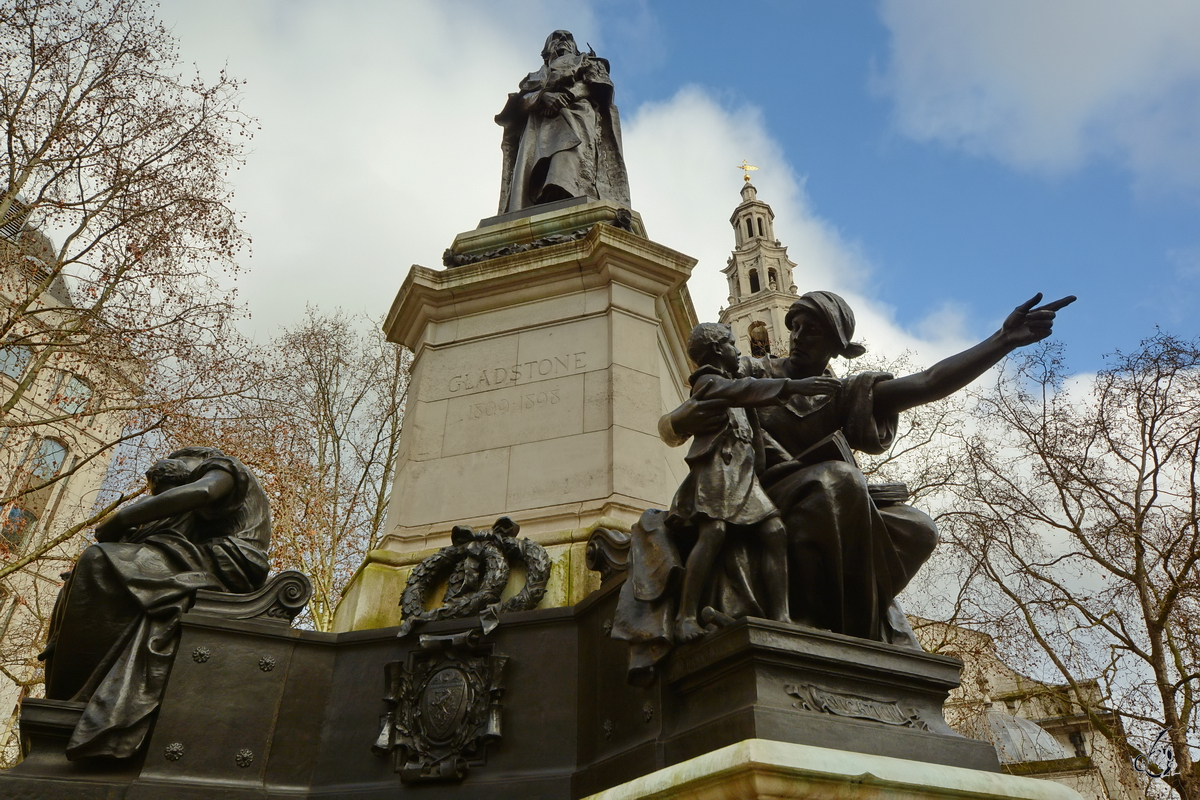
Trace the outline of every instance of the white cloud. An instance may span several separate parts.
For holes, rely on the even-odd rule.
[[[869,294],[870,265],[857,245],[844,239],[834,225],[816,214],[804,190],[804,179],[797,176],[778,142],[766,131],[761,113],[751,106],[726,107],[701,87],[685,87],[667,102],[642,105],[634,114],[622,116],[633,204],[642,214],[652,238],[700,260],[688,285],[700,319],[715,319],[728,296],[727,282],[721,271],[735,242],[728,218],[740,200],[741,174],[735,167],[747,158],[761,169],[751,174],[760,199],[770,204],[775,212],[774,230],[797,265],[794,275],[799,292],[825,288],[843,294],[855,310],[858,323],[856,338],[866,341],[872,350],[894,355],[910,349],[918,362],[930,363],[964,345],[961,315],[954,317],[945,309],[930,309],[934,316],[911,333],[896,326],[893,310]]]
[[[254,240],[249,274],[240,280],[242,296],[251,309],[259,337],[297,319],[307,302],[377,315],[385,312],[412,262],[439,268],[442,253],[456,234],[495,212],[499,193],[500,129],[492,119],[522,76],[537,66],[545,34],[559,27],[572,29],[596,43],[595,26],[586,7],[523,3],[519,17],[490,3],[426,3],[210,2],[199,4],[176,1],[163,3],[161,16],[180,38],[183,57],[209,73],[227,62],[230,74],[248,80],[242,107],[262,124],[246,166],[235,175],[237,205]]]
[[[879,80],[879,87],[894,99],[897,125],[907,135],[922,141],[935,141],[994,158],[1019,168],[1052,175],[1065,173],[1097,158],[1113,158],[1131,171],[1140,188],[1200,188],[1200,2],[1181,0],[1130,3],[1123,0],[1011,0],[990,3],[943,0],[883,0],[880,14],[893,35],[891,57]]]
[[[794,274],[798,287],[852,289],[858,285],[867,267],[853,246],[842,241],[835,230],[812,214],[802,187],[777,142],[766,133],[760,111],[751,107],[725,108],[701,87],[685,87],[667,102],[643,104],[633,115],[623,114],[623,128],[633,204],[642,213],[651,237],[701,260],[688,284],[699,312],[713,317],[728,298],[726,278],[720,273],[734,244],[734,233],[727,220],[741,200],[742,173],[735,167],[748,158],[761,169],[751,174],[760,198],[771,205],[776,215],[775,231],[798,266]]]
[[[184,58],[211,72],[227,62],[230,73],[248,81],[242,106],[262,123],[247,166],[235,175],[237,202],[254,241],[249,273],[240,279],[242,296],[252,310],[256,335],[262,337],[297,319],[307,303],[378,315],[385,312],[412,262],[435,268],[455,235],[496,212],[500,167],[500,130],[491,119],[522,77],[537,66],[545,33],[566,27],[606,57],[604,30],[585,5],[524,4],[517,19],[509,7],[482,3],[358,3],[350,5],[298,2],[192,4],[169,0],[161,13],[180,39]],[[621,110],[633,205],[641,213],[653,239],[700,259],[689,286],[701,319],[715,319],[728,294],[721,271],[735,240],[727,219],[738,202],[743,157],[760,166],[753,181],[776,214],[776,235],[788,246],[800,292],[820,288],[843,292],[859,316],[859,338],[889,354],[911,349],[925,364],[963,344],[959,325],[931,324],[910,333],[897,328],[892,310],[869,295],[870,266],[858,247],[815,213],[798,177],[756,108],[719,103],[704,87],[685,87],[668,101]],[[616,62],[617,102],[621,103],[621,63]]]

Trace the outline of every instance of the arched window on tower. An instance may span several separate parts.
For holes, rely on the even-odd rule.
[[[778,290],[779,287],[777,275],[775,269],[768,269],[768,285],[771,290]]]
[[[749,217],[746,220],[746,232],[747,238],[752,238],[754,234],[753,233],[752,221]]]
[[[771,354],[771,349],[767,326],[763,321],[755,321],[749,325],[748,331],[751,349],[751,355],[755,357],[760,357]]]
[[[750,270],[749,273],[750,293],[757,293],[760,289],[760,284],[758,272],[757,270]]]
[[[759,236],[765,236],[763,220],[762,218],[758,218],[758,230]]]

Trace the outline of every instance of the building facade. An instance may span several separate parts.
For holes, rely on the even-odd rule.
[[[1124,746],[1100,733],[1084,709],[1089,707],[1112,730],[1123,731],[1119,716],[1102,705],[1100,686],[1094,679],[1080,684],[1081,697],[1069,686],[1042,682],[1021,674],[1002,661],[990,635],[956,626],[910,617],[919,640],[928,651],[959,658],[964,662],[961,686],[952,692],[945,706],[946,721],[964,736],[993,742],[1005,773],[1050,780],[1069,786],[1089,800],[1134,800],[1146,796],[1145,778],[1135,773]]]
[[[69,289],[61,277],[53,278],[46,266],[54,256],[54,248],[46,237],[26,225],[19,212],[11,212],[0,230],[0,430],[0,568],[16,568],[0,579],[0,766],[9,765],[19,756],[15,726],[20,698],[41,693],[42,671],[37,655],[43,646],[47,625],[65,570],[69,569],[84,543],[85,530],[62,539],[71,526],[88,517],[94,508],[112,457],[112,448],[105,445],[120,438],[121,415],[98,410],[97,393],[121,366],[89,359],[84,348],[44,357],[44,343],[64,315],[55,311],[74,309]]]

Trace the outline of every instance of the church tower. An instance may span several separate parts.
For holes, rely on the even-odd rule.
[[[787,311],[798,295],[792,272],[796,265],[788,258],[786,249],[775,237],[773,226],[774,212],[768,204],[757,199],[756,188],[751,184],[748,172],[741,190],[742,202],[734,211],[730,219],[735,235],[736,246],[723,270],[729,281],[729,305],[720,312],[719,320],[732,328],[739,350],[746,355],[762,356],[768,353],[779,356],[787,356],[789,349],[788,332],[784,321]]]

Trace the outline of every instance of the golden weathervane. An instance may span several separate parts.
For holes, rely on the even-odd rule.
[[[758,170],[758,166],[750,165],[744,158],[742,165],[737,166],[738,169],[743,170],[745,182],[750,183],[750,177],[749,172]]]

